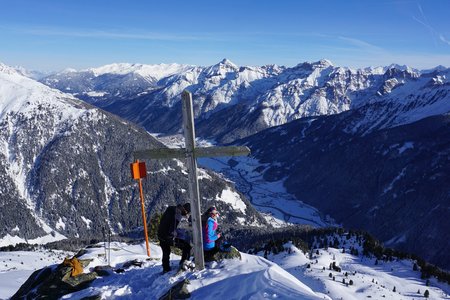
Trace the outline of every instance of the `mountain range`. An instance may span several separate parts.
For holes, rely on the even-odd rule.
[[[86,237],[101,236],[103,229],[118,234],[131,231],[142,225],[139,196],[136,183],[131,179],[130,168],[134,151],[164,146],[141,128],[65,93],[60,92],[23,76],[13,68],[0,64],[0,210],[1,246],[19,242],[35,243],[61,239],[65,237]],[[178,160],[148,161],[149,176],[144,182],[147,211],[149,215],[161,211],[168,205],[187,201],[187,179],[185,164]],[[200,170],[202,201],[202,208],[213,205],[222,210],[224,219],[232,226],[249,224],[266,225],[265,221],[244,197],[235,190],[233,185],[211,172]],[[234,208],[225,201],[239,202],[240,209]]]
[[[149,131],[168,134],[179,132],[181,117],[180,101],[182,92],[185,88],[193,93],[198,135],[224,143],[245,137],[266,128],[283,124],[302,117],[335,114],[365,105],[370,102],[377,102],[390,96],[392,92],[401,87],[404,91],[415,90],[417,81],[426,81],[431,86],[439,87],[441,83],[445,85],[448,69],[440,68],[421,72],[404,66],[393,65],[386,67],[360,69],[356,70],[333,66],[331,62],[324,60],[312,63],[303,63],[291,68],[273,65],[258,67],[238,67],[225,58],[216,65],[205,67],[178,65],[167,65],[147,66],[144,73],[144,65],[116,64],[76,72],[72,71],[59,73],[40,79],[44,84],[72,94],[86,101],[142,126]]]
[[[104,74],[95,69],[55,74],[40,80],[45,84],[76,95],[86,101],[142,126],[148,131],[169,134],[178,133],[180,126],[180,94],[185,88],[193,93],[197,133],[200,137],[222,143],[234,142],[249,145],[254,156],[265,168],[261,167],[263,178],[269,182],[283,179],[288,191],[345,226],[368,229],[388,245],[416,253],[442,266],[450,267],[450,260],[444,249],[449,248],[448,224],[450,187],[448,177],[450,170],[448,159],[450,151],[448,117],[450,110],[450,69],[441,66],[421,71],[398,65],[357,70],[334,66],[326,60],[310,63],[302,63],[290,68],[273,65],[257,67],[239,67],[225,59],[215,65],[207,67],[168,65],[165,74],[156,70],[150,75],[141,76],[136,70],[143,66],[116,64],[98,68],[120,70]],[[128,87],[129,76],[139,77],[133,81],[140,84]],[[430,244],[441,245],[433,250],[428,249]]]

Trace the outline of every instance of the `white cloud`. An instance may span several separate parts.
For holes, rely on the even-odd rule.
[[[412,17],[415,21],[422,25],[430,31],[431,36],[435,42],[436,44],[436,37],[440,37],[439,38],[440,41],[446,43],[444,44],[450,45],[450,41],[448,40],[430,24],[420,4],[417,4],[419,12],[420,12],[421,19],[417,18],[413,15]]]
[[[378,52],[382,53],[386,52],[383,48],[373,45],[365,41],[359,39],[341,36],[339,36],[338,39],[345,41],[351,44],[352,45],[367,51],[370,52]]]
[[[441,33],[439,36],[439,37],[441,41],[449,45],[450,45],[450,40],[446,39]]]
[[[189,35],[164,33],[160,32],[139,32],[135,30],[113,31],[93,30],[87,29],[85,30],[49,27],[37,27],[33,28],[23,27],[14,27],[0,26],[0,28],[7,30],[25,34],[48,36],[82,37],[89,38],[101,38],[124,39],[146,40],[169,41],[184,41],[207,40],[215,40],[213,36],[207,34]]]

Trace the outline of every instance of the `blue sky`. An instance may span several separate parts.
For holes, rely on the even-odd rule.
[[[361,67],[387,65],[393,63],[404,64],[421,69],[442,65],[450,68],[450,0],[360,0],[356,1],[320,0],[272,0],[181,1],[169,0],[152,1],[78,0],[0,0],[0,62],[10,65],[18,65],[37,70],[59,70],[69,67],[80,69],[118,62],[154,64],[161,63],[176,63],[200,65],[212,65],[226,57],[238,65],[259,65],[274,64],[292,66],[305,61],[316,61],[323,58],[328,59],[336,66]]]

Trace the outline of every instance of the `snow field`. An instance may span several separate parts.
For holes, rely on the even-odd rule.
[[[375,259],[343,253],[341,249],[332,248],[324,249],[313,249],[311,258],[291,243],[285,243],[283,252],[268,255],[267,259],[260,256],[241,253],[243,260],[227,260],[220,262],[207,263],[207,269],[200,271],[189,271],[176,274],[180,256],[171,254],[171,263],[173,271],[161,275],[161,250],[158,245],[150,244],[151,258],[146,257],[145,244],[129,245],[123,243],[113,242],[110,247],[104,243],[99,243],[95,247],[86,249],[86,253],[79,258],[92,260],[84,271],[89,272],[96,266],[108,264],[108,258],[113,269],[121,268],[125,262],[136,260],[143,263],[141,267],[133,266],[120,273],[112,273],[108,276],[97,278],[87,289],[64,296],[63,299],[81,299],[89,296],[100,295],[102,299],[157,299],[166,293],[171,286],[184,279],[189,279],[188,289],[191,294],[191,299],[351,299],[421,299],[426,289],[430,292],[430,299],[449,299],[450,286],[430,278],[430,286],[425,286],[425,281],[420,279],[420,272],[412,270],[413,261],[407,260],[385,262],[381,260],[375,266]],[[64,257],[73,253],[40,250],[36,252],[0,252],[0,299],[12,296],[33,271],[44,266],[61,263]],[[340,272],[328,269],[332,261],[341,268]],[[352,238],[346,241],[348,246],[358,247],[356,241]],[[347,284],[352,279],[353,285],[344,284],[343,279]],[[330,272],[335,279],[329,277]],[[6,261],[7,267],[1,262]]]
[[[425,280],[420,279],[420,271],[413,271],[413,260],[395,260],[391,262],[381,260],[375,265],[376,258],[350,255],[347,247],[346,253],[342,253],[342,249],[331,248],[325,249],[315,249],[311,259],[305,254],[289,243],[284,248],[290,249],[290,255],[287,251],[276,255],[269,255],[268,259],[277,264],[317,292],[321,292],[335,299],[417,299],[423,298],[423,293],[428,289],[431,299],[450,299],[450,286],[444,283],[440,283],[430,278],[431,286],[426,286]],[[341,272],[330,270],[329,266],[334,262],[341,268]],[[332,278],[328,277],[331,272]],[[353,284],[348,283],[352,280]]]
[[[73,256],[73,253],[56,250],[39,250],[34,252],[26,251],[22,251],[0,252],[0,299],[6,299],[12,296],[29,277],[33,272],[44,267],[55,264],[58,264],[62,262],[66,256]]]

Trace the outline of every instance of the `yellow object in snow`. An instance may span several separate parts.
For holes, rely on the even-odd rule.
[[[63,265],[68,267],[72,267],[72,270],[70,276],[73,277],[79,275],[83,273],[83,268],[79,261],[76,257],[70,258],[72,259],[66,258],[64,260]]]

